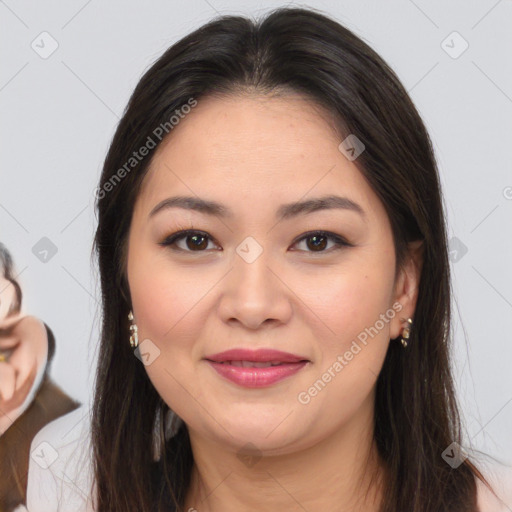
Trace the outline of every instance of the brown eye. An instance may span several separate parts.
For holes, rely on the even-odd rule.
[[[202,235],[190,235],[185,238],[187,247],[192,250],[200,250],[205,249],[208,245],[208,238]]]
[[[307,238],[307,247],[313,251],[322,251],[327,245],[327,236],[322,236],[314,235]]]
[[[205,252],[208,248],[209,242],[213,242],[207,233],[191,230],[186,230],[177,232],[169,236],[162,242],[159,245],[171,248],[172,250],[186,252]]]
[[[333,233],[321,231],[316,231],[314,232],[307,233],[298,240],[294,245],[300,245],[302,242],[305,246],[305,249],[301,248],[301,251],[313,253],[331,252],[331,250],[341,249],[343,247],[349,247],[353,246],[350,244],[340,236]],[[330,241],[333,244],[329,245]]]

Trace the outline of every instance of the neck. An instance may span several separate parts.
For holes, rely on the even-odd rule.
[[[262,456],[259,460],[247,465],[238,458],[236,453],[213,441],[204,439],[189,429],[194,462],[190,487],[186,498],[184,510],[204,512],[240,512],[262,510],[270,512],[286,510],[296,511],[333,510],[340,512],[377,512],[381,501],[383,478],[385,474],[384,464],[378,455],[373,435],[372,421],[364,423],[369,427],[363,429],[360,418],[307,449],[279,456]],[[365,419],[372,419],[373,413]]]

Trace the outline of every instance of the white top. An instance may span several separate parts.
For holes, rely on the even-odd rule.
[[[28,475],[27,502],[28,512],[47,512],[51,511],[68,512],[94,512],[92,498],[94,491],[92,484],[93,479],[91,439],[90,434],[90,410],[84,405],[77,409],[49,423],[38,432],[31,443]],[[512,508],[512,467],[503,467],[499,466],[485,473],[499,498],[498,499],[477,479],[480,512],[510,512]],[[15,511],[20,512],[27,510],[21,507]]]
[[[93,501],[96,492],[93,486],[94,475],[92,462],[91,423],[91,412],[88,406],[82,406],[48,423],[36,435],[31,442],[28,473],[27,496],[27,504],[28,512],[47,512],[51,511],[68,512],[94,512]],[[165,419],[165,439],[169,439],[177,432],[182,420],[169,410]],[[158,460],[160,456],[160,444],[155,441],[153,448],[153,459]],[[23,507],[14,512],[23,512],[27,510]],[[154,435],[155,440],[159,437]]]
[[[497,496],[491,493],[488,489],[479,479],[477,480],[478,498],[478,504],[481,512],[508,512],[512,511],[512,467],[508,466],[499,466],[495,465],[486,471],[484,467],[480,468],[485,478],[488,480]]]
[[[92,501],[93,491],[91,491],[93,478],[91,438],[90,433],[90,410],[85,406],[81,406],[73,411],[60,417],[44,426],[33,439],[31,444],[28,474],[27,497],[27,508],[29,512],[47,512],[51,511],[72,512],[94,512]]]

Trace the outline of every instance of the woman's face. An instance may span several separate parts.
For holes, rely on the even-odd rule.
[[[13,284],[0,273],[0,324],[6,319],[8,315],[15,300],[16,293]]]
[[[135,205],[128,241],[127,273],[135,320],[149,378],[166,403],[187,423],[191,436],[201,436],[236,450],[249,442],[269,454],[287,453],[315,444],[333,433],[371,423],[375,384],[391,338],[397,337],[414,309],[410,273],[402,272],[395,283],[395,252],[390,224],[383,206],[354,164],[337,148],[341,142],[322,114],[302,97],[271,98],[248,96],[199,100],[198,106],[174,128],[170,138],[157,150]],[[240,368],[240,363],[213,363],[209,360],[216,354],[233,349],[249,350],[268,349],[290,353],[307,362],[282,364],[272,368]],[[222,205],[214,208],[187,208],[162,202],[178,196],[190,196],[189,206],[202,200]],[[185,229],[201,231],[167,245],[170,235]],[[262,355],[265,361],[283,362],[284,356]],[[336,202],[315,203],[328,195],[343,198]],[[233,355],[223,359],[251,359],[252,355]],[[326,231],[335,238],[323,238],[319,231]],[[338,244],[336,237],[351,245]]]

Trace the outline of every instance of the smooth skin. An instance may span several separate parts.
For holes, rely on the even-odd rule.
[[[35,317],[24,315],[20,313],[8,314],[11,306],[15,299],[15,291],[13,285],[2,276],[0,282],[0,436],[22,415],[22,406],[34,383],[39,367],[46,362],[48,350],[48,342],[46,330],[42,321]]]
[[[341,141],[327,114],[300,95],[273,97],[251,94],[201,99],[196,107],[173,131],[156,152],[136,202],[129,233],[126,271],[140,343],[149,338],[155,359],[145,368],[158,393],[188,426],[195,463],[185,509],[193,508],[201,512],[335,510],[340,512],[377,510],[384,468],[375,450],[372,430],[376,380],[383,363],[390,339],[398,338],[415,308],[421,265],[421,245],[412,243],[407,263],[395,279],[395,252],[390,224],[385,209],[356,166],[337,149]],[[310,362],[294,376],[260,389],[243,388],[217,375],[204,357],[233,348],[271,348],[301,355]],[[371,326],[398,301],[402,308],[307,405],[297,400],[348,349],[360,333]],[[278,206],[330,195],[345,196],[363,208],[364,216],[350,209],[330,208],[276,220]],[[222,203],[233,214],[224,218],[178,207],[163,208],[151,216],[151,211],[168,197],[184,195]],[[248,236],[252,237],[264,251],[250,264],[236,250]],[[182,238],[169,247],[160,244],[180,229],[201,230],[208,238]],[[305,232],[323,230],[340,236],[350,244],[337,247],[332,240],[304,238]],[[373,474],[375,486],[369,486]]]

